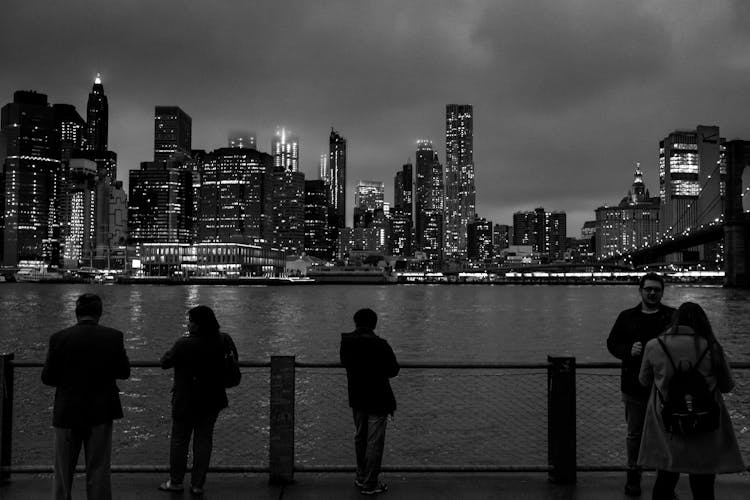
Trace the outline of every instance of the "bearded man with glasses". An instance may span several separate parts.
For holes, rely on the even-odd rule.
[[[621,382],[622,399],[625,407],[625,417],[627,425],[626,447],[627,457],[627,479],[624,493],[629,496],[641,496],[641,472],[637,465],[641,437],[650,388],[641,386],[638,379],[643,353],[643,348],[646,343],[660,334],[670,325],[675,309],[661,303],[664,289],[664,278],[656,273],[646,273],[639,281],[640,303],[634,307],[625,310],[620,313],[607,339],[607,346],[610,353],[622,361]]]

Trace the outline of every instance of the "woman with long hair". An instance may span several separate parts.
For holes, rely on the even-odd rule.
[[[188,310],[188,334],[177,340],[170,350],[163,355],[160,362],[163,369],[174,368],[174,384],[172,390],[172,424],[170,444],[170,479],[159,485],[160,490],[170,492],[183,491],[183,481],[186,471],[189,446],[192,434],[193,446],[193,463],[191,481],[191,494],[202,495],[211,454],[214,426],[220,411],[228,406],[223,377],[224,357],[228,350],[237,360],[237,350],[230,336],[220,331],[220,326],[211,308],[200,305]]]
[[[721,395],[734,389],[734,382],[727,358],[715,336],[705,312],[698,304],[686,302],[679,307],[669,328],[659,337],[648,342],[645,348],[639,378],[642,385],[653,387],[648,404],[639,454],[638,466],[658,470],[652,496],[653,500],[672,500],[680,473],[688,473],[693,499],[714,500],[715,474],[741,472],[745,469],[730,418]],[[694,381],[696,385],[704,384],[709,399],[707,407],[712,409],[703,413],[706,425],[690,426],[698,420],[685,420],[689,424],[682,428],[672,421],[670,411],[664,412],[665,402],[675,401],[676,379]],[[691,379],[683,375],[694,366],[699,374]],[[692,395],[685,398],[691,412],[698,402],[691,399]],[[668,394],[671,387],[673,394]]]

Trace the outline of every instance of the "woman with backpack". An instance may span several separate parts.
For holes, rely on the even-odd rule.
[[[225,359],[230,355],[237,361],[237,350],[230,336],[219,331],[219,324],[211,308],[200,305],[188,310],[188,334],[176,341],[172,348],[163,355],[160,362],[162,369],[174,368],[174,383],[172,391],[172,426],[170,444],[170,479],[160,484],[158,489],[168,492],[183,492],[183,479],[186,472],[189,446],[192,434],[193,444],[193,462],[190,492],[194,495],[202,495],[211,454],[214,426],[220,411],[229,405],[225,389],[228,385],[224,375]]]
[[[648,404],[639,454],[638,466],[658,470],[652,496],[653,500],[672,500],[680,473],[688,473],[693,499],[714,500],[715,474],[746,471],[738,446],[731,420],[721,394],[733,390],[734,382],[728,361],[713,332],[705,312],[698,304],[686,302],[679,307],[670,326],[664,334],[646,344],[639,377],[641,385],[652,387]]]

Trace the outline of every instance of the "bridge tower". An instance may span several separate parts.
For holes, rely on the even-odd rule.
[[[734,140],[726,143],[726,161],[727,165],[724,232],[725,282],[725,287],[750,288],[750,241],[749,218],[744,215],[742,201],[742,178],[743,172],[750,161],[750,141]]]

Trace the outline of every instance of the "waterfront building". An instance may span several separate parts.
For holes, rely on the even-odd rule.
[[[141,260],[132,264],[138,273],[145,276],[192,277],[199,276],[237,278],[243,276],[274,276],[284,273],[285,258],[283,253],[269,245],[254,245],[239,243],[226,243],[212,242],[208,243],[143,243],[140,247]]]
[[[359,250],[385,252],[387,245],[387,220],[385,212],[384,191],[384,183],[379,181],[359,181],[355,194],[354,221],[354,229],[373,229],[362,233],[367,235],[367,240],[355,249]]]
[[[66,205],[65,213],[67,217],[65,224],[67,228],[63,253],[63,260],[65,268],[77,268],[82,265],[93,266],[93,259],[95,254],[96,236],[97,168],[96,163],[85,158],[71,158],[69,162],[69,179],[67,188]]]
[[[272,175],[272,205],[275,242],[274,246],[280,249],[286,254],[300,255],[304,250],[305,224],[305,178],[302,172],[283,169],[274,167]]]
[[[101,268],[110,268],[112,261],[113,249],[118,248],[126,243],[127,235],[127,196],[124,190],[122,181],[112,181],[107,177],[97,176],[96,183],[96,225],[94,267]]]
[[[189,157],[191,151],[192,131],[192,120],[190,116],[177,106],[155,106],[154,142],[154,162],[165,162],[171,159],[179,159]]]
[[[135,243],[190,243],[194,237],[193,220],[193,172],[182,168],[169,168],[166,162],[141,162],[140,170],[130,170],[129,181],[128,212],[128,227],[131,240]]]
[[[445,175],[445,233],[444,246],[446,255],[459,258],[466,257],[467,245],[467,225],[474,220],[476,201],[474,175],[473,146],[473,109],[472,105],[447,104],[446,109],[446,152]]]
[[[274,229],[272,198],[273,194],[272,171],[273,158],[269,155],[253,149],[234,147],[217,149],[204,155],[199,164],[198,191],[199,205],[197,217],[198,221],[198,242],[237,242],[253,244],[272,242]],[[196,180],[193,175],[194,185]]]
[[[273,166],[274,170],[282,170],[292,172],[299,172],[299,137],[288,134],[285,128],[281,127],[277,129],[272,141],[272,146]]]
[[[428,260],[435,261],[441,260],[443,255],[444,219],[444,189],[443,170],[431,141],[427,140],[419,140],[417,144],[416,157],[416,179],[415,186],[416,190],[415,203],[416,237],[416,250],[423,252]]]
[[[643,180],[643,174],[638,163],[634,173],[634,180],[629,191],[619,204],[611,207],[606,205],[595,209],[596,219],[594,228],[584,226],[589,240],[595,233],[595,254],[597,258],[610,257],[643,246],[648,246],[657,240],[659,227],[660,198],[650,196]]]
[[[695,228],[702,224],[713,222],[723,215],[723,203],[726,186],[725,138],[720,137],[719,126],[699,126],[694,130],[676,130],[659,142],[659,194],[661,202],[659,216],[661,237],[679,235],[689,228]],[[719,248],[718,242],[691,248],[680,253],[667,256],[666,261],[671,262],[702,259],[714,260],[710,254],[715,253]]]
[[[495,224],[493,228],[493,249],[494,255],[499,255],[501,250],[508,248],[512,241],[512,233],[513,229],[512,226],[501,224]]]
[[[391,243],[390,247],[392,255],[407,256],[413,255],[413,237],[414,233],[413,212],[414,198],[413,165],[409,162],[402,166],[402,169],[396,173],[394,184],[394,207],[392,215],[390,218],[391,222]]]
[[[332,259],[332,244],[329,240],[328,222],[329,218],[328,212],[329,186],[322,180],[310,180],[305,182],[304,233],[304,250],[307,255],[327,260]]]
[[[488,261],[493,255],[493,231],[492,222],[475,215],[474,219],[467,227],[467,257],[472,260]]]
[[[330,214],[332,219],[328,225],[332,228],[341,228],[345,227],[346,212],[346,196],[345,191],[346,187],[347,159],[347,144],[345,138],[332,128],[331,129],[329,141],[328,169],[331,189],[330,190]]]
[[[541,207],[531,211],[513,213],[513,244],[531,246],[533,252],[537,253],[549,260],[558,260],[563,258],[566,248],[567,237],[566,230],[566,213],[562,211],[554,211],[550,212]]]
[[[0,260],[4,266],[15,266],[21,260],[28,260],[52,262],[56,239],[54,231],[58,224],[61,170],[60,135],[57,129],[52,107],[48,104],[46,95],[32,91],[16,91],[12,103],[5,104],[0,113],[0,164],[2,168],[0,175],[0,230]]]
[[[243,131],[234,131],[229,134],[228,143],[228,148],[250,149],[257,150],[257,141],[255,133]]]

